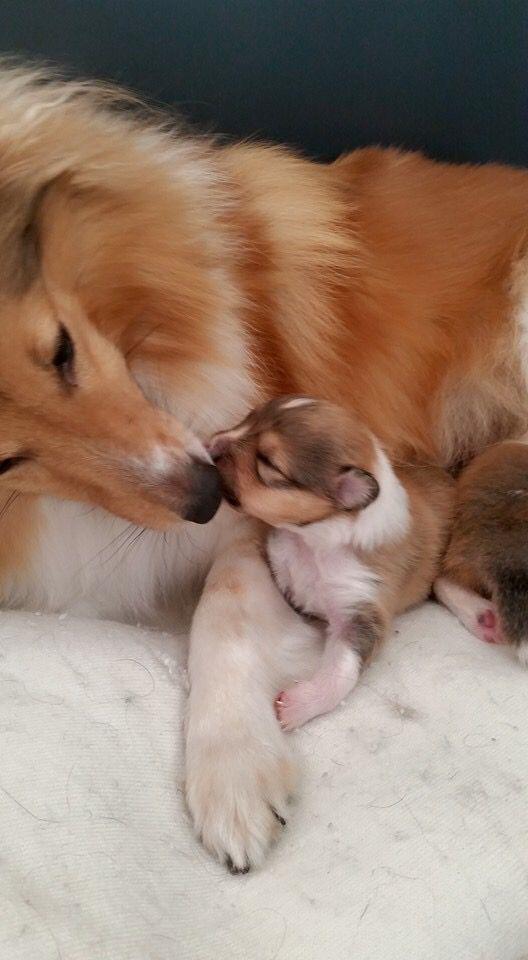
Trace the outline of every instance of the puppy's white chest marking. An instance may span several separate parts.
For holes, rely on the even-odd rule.
[[[345,544],[307,543],[302,533],[281,529],[271,532],[268,541],[268,558],[279,588],[291,601],[296,608],[324,619],[330,624],[338,626],[357,605],[375,601],[379,582],[374,572],[357,558],[351,545]]]
[[[376,457],[376,475],[381,490],[377,499],[355,516],[338,515],[301,527],[277,528],[268,537],[268,558],[279,588],[291,601],[296,608],[323,618],[331,625],[339,629],[350,615],[359,605],[376,602],[380,580],[370,567],[358,558],[357,551],[372,551],[386,543],[397,543],[407,534],[411,520],[407,492],[399,480],[382,448],[375,441]]]

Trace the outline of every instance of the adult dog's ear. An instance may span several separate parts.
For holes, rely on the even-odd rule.
[[[54,180],[30,193],[22,187],[11,185],[0,186],[0,294],[21,295],[26,292],[38,276],[40,269],[40,246],[39,213],[43,199]]]

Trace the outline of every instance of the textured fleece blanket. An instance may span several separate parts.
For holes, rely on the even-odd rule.
[[[182,725],[186,677],[172,637],[121,625],[21,614],[2,614],[0,632],[0,957],[4,960],[522,960],[528,958],[528,676],[507,649],[488,647],[471,638],[446,611],[430,604],[400,620],[395,633],[345,706],[293,735],[303,772],[300,795],[281,841],[259,872],[232,878],[199,847],[192,834],[182,798]]]

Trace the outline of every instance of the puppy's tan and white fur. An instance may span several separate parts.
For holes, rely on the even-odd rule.
[[[475,636],[488,643],[509,643],[515,648],[522,663],[528,664],[528,445],[526,441],[504,441],[491,447],[472,461],[459,477],[456,489],[455,523],[443,564],[443,576],[435,583],[435,594]]]
[[[388,631],[393,617],[429,594],[447,538],[452,510],[453,480],[440,468],[394,468],[377,440],[367,428],[336,405],[300,397],[273,400],[253,411],[239,426],[214,438],[210,450],[223,479],[225,494],[232,505],[273,527],[265,539],[265,552],[277,585],[296,611],[321,619],[327,626],[323,658],[314,676],[283,691],[277,699],[278,716],[284,728],[291,729],[334,708],[354,688],[362,668]]]

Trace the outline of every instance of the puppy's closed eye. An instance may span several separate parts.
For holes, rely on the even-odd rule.
[[[258,451],[256,455],[256,466],[257,474],[262,483],[268,486],[287,486],[290,482],[284,473],[262,452]]]

